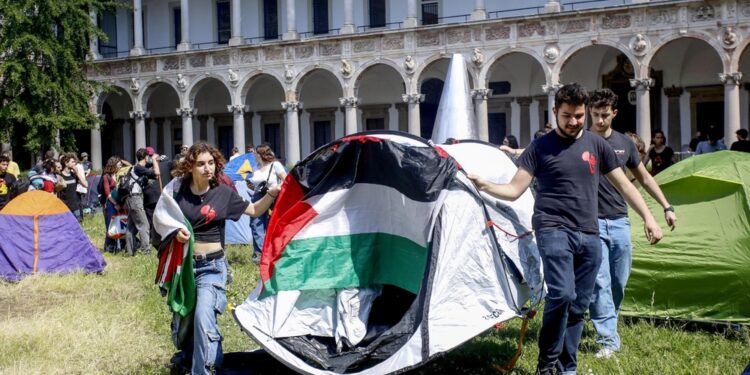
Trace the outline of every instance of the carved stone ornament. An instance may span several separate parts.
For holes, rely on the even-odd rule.
[[[285,68],[284,77],[287,82],[291,82],[294,78],[295,76],[295,72],[292,66],[290,65],[286,65]]]
[[[197,111],[194,109],[189,107],[185,107],[183,108],[177,108],[176,111],[177,115],[178,115],[185,118],[191,118],[195,115]]]
[[[303,108],[303,104],[302,102],[294,101],[290,101],[286,102],[281,102],[282,109],[288,112],[296,112],[302,109]]]
[[[477,89],[471,91],[472,98],[476,99],[477,100],[488,100],[488,99],[492,94],[493,90],[491,89]]]
[[[359,99],[356,97],[343,97],[339,98],[340,105],[346,107],[355,107],[358,105]]]
[[[641,79],[631,79],[629,80],[630,86],[636,90],[637,91],[646,91],[650,90],[650,88],[654,86],[655,81],[651,78],[645,78]]]
[[[631,40],[629,45],[631,49],[636,56],[643,56],[647,53],[650,48],[650,43],[647,37],[639,33],[634,36]]]
[[[176,82],[177,86],[181,91],[185,91],[187,87],[188,83],[186,77],[181,73],[180,72],[177,76],[177,78]]]
[[[345,59],[342,59],[341,62],[340,73],[341,71],[342,76],[346,78],[350,78],[352,76],[353,72],[353,67],[349,61]]]
[[[406,72],[406,73],[410,75],[414,73],[416,67],[416,63],[414,59],[411,55],[407,55],[405,58],[404,64],[404,68]]]
[[[135,93],[137,93],[140,89],[140,84],[136,78],[134,76],[132,79],[131,77],[130,90],[133,91]]]
[[[543,52],[545,60],[549,63],[553,63],[557,61],[560,55],[560,52],[557,46],[553,45],[549,45],[547,46],[546,46]]]
[[[725,27],[721,36],[721,40],[724,48],[729,49],[736,47],[738,40],[738,36],[734,29],[733,25]]]
[[[474,48],[473,51],[471,59],[474,64],[478,67],[482,66],[485,60],[484,54],[482,53],[481,49],[477,48]]]
[[[543,84],[541,87],[543,91],[544,92],[549,95],[553,95],[563,86],[560,84]]]
[[[237,72],[236,72],[232,69],[228,69],[228,75],[227,77],[230,84],[234,85],[238,84],[239,80],[239,76]]]
[[[741,83],[742,78],[743,74],[740,72],[736,72],[734,73],[721,73],[719,74],[719,78],[722,83],[726,85],[740,85]]]
[[[425,99],[425,95],[423,94],[417,93],[414,93],[410,94],[402,94],[402,99],[404,103],[417,104],[421,103]]]

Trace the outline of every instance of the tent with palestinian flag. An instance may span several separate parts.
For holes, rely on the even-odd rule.
[[[539,257],[530,225],[534,199],[529,191],[513,203],[499,200],[477,191],[464,172],[477,173],[494,182],[508,182],[517,169],[510,159],[495,147],[478,141],[432,147],[426,140],[404,133],[380,132],[354,134],[321,147],[295,166],[283,184],[269,227],[260,264],[261,279],[258,288],[233,312],[241,327],[263,348],[296,372],[311,374],[383,374],[400,372],[420,365],[504,321],[525,315],[543,296]]]

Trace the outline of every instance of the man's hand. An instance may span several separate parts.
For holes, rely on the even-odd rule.
[[[644,222],[644,232],[648,241],[653,245],[657,243],[662,239],[663,235],[662,231],[659,225],[653,220],[649,220]]]
[[[186,243],[189,241],[190,237],[190,235],[188,231],[184,229],[180,229],[178,233],[176,235],[176,239],[181,243]]]
[[[671,230],[672,231],[675,229],[676,225],[677,218],[675,213],[671,211],[666,211],[665,214],[665,218],[667,223]]]

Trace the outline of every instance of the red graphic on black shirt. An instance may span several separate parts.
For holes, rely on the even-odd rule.
[[[214,209],[209,205],[203,205],[205,206],[201,207],[200,212],[205,218],[205,224],[207,224],[216,218],[216,213]]]
[[[597,161],[596,156],[592,154],[588,151],[584,151],[582,155],[582,160],[588,163],[590,173],[593,175],[595,174]]]

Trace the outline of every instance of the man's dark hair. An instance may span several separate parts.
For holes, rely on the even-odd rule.
[[[740,138],[744,139],[748,138],[748,130],[746,129],[740,129],[736,131],[736,136],[737,134]]]
[[[564,103],[575,106],[580,105],[587,105],[589,101],[589,95],[584,87],[577,83],[571,83],[563,86],[555,93],[555,108],[559,108]]]
[[[4,155],[0,155],[0,163],[7,162],[9,163],[10,162],[10,158],[7,155],[3,154]]]
[[[141,148],[136,151],[136,157],[137,161],[140,161],[144,159],[148,156],[148,152],[145,148]]]
[[[589,106],[592,108],[601,108],[609,106],[613,110],[617,110],[618,100],[618,95],[608,88],[604,88],[592,92],[589,99]]]

